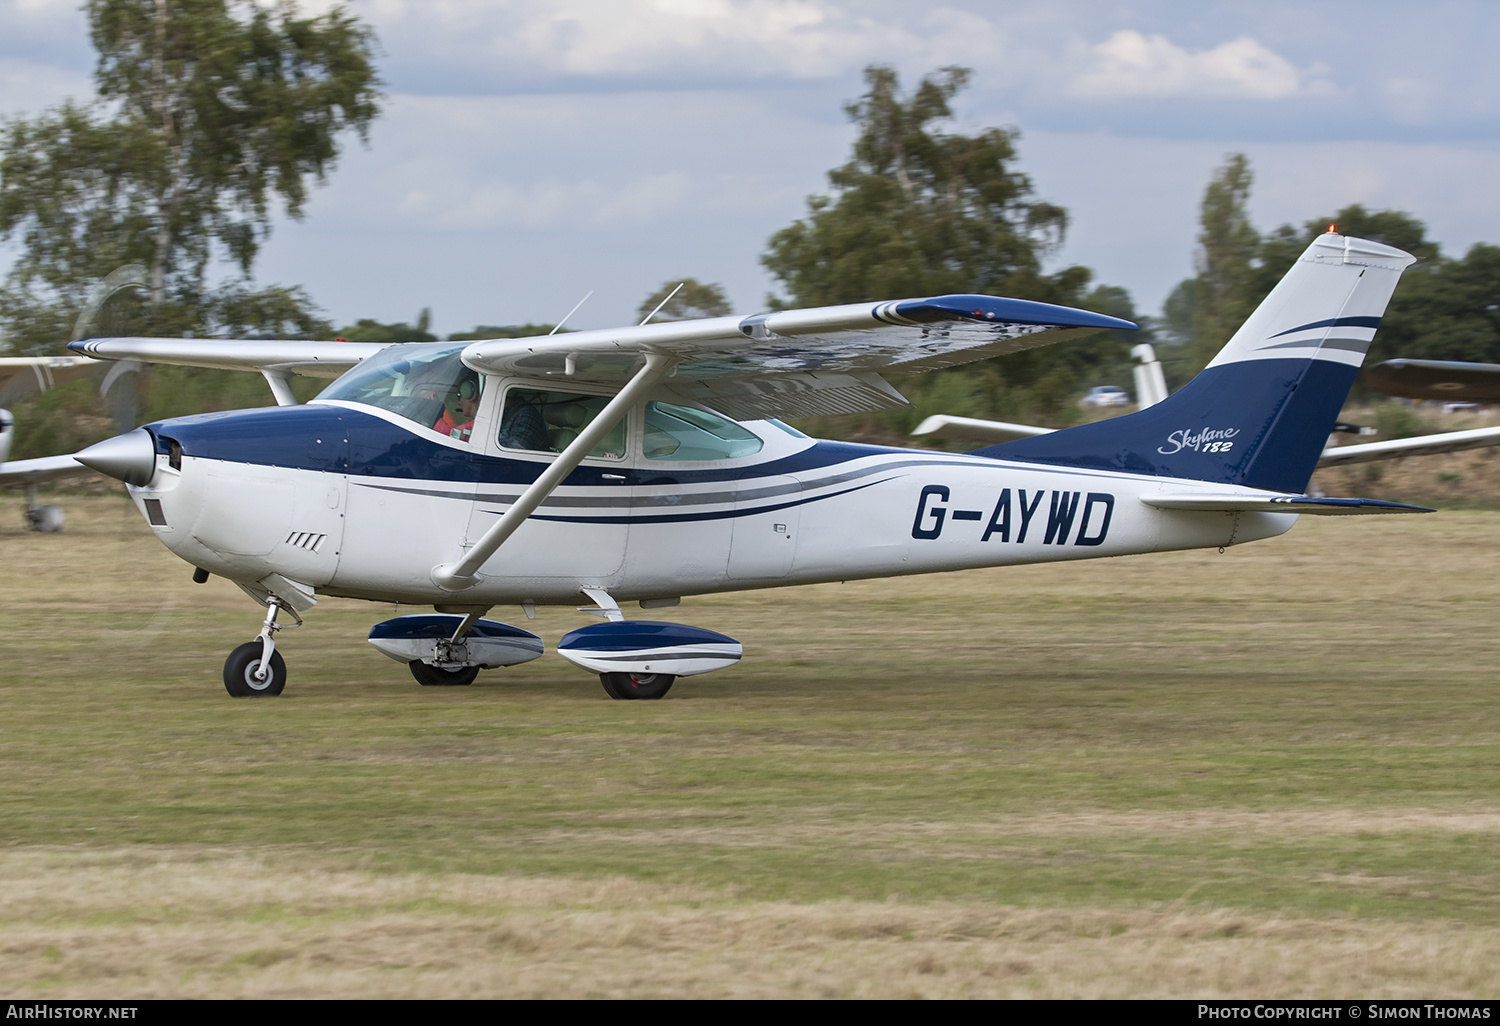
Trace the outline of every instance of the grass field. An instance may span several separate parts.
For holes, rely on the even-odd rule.
[[[255,606],[223,581],[197,587],[118,496],[72,496],[63,536],[0,529],[0,985],[8,996],[652,996],[1500,996],[1499,512],[1305,521],[1285,537],[1234,549],[689,599],[673,614],[745,642],[742,666],[679,684],[664,702],[613,702],[591,677],[555,657],[482,676],[473,688],[424,689],[362,638],[392,607],[328,600],[281,642],[291,674],[278,700],[230,700],[219,680],[224,655],[259,626]],[[551,645],[585,616],[543,609],[534,627]]]

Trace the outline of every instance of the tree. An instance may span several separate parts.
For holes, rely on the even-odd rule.
[[[769,298],[772,307],[825,305],[957,293],[982,293],[1073,305],[1099,300],[1112,311],[1130,301],[1123,291],[1088,295],[1091,271],[1075,265],[1044,274],[1042,261],[1062,243],[1069,220],[1065,209],[1036,199],[1029,177],[1015,169],[1017,130],[991,127],[971,136],[945,131],[941,125],[952,118],[951,100],[968,83],[969,71],[949,66],[926,76],[912,93],[903,95],[895,70],[873,65],[865,70],[866,93],[844,109],[859,130],[850,161],[828,173],[832,194],[809,197],[807,216],[773,235],[761,262],[780,282],[787,296]],[[938,412],[1065,423],[1079,414],[1074,399],[1082,381],[1107,373],[1102,367],[1128,363],[1128,348],[1109,334],[899,381],[899,388],[913,402],[910,410],[862,418],[854,424],[821,420],[808,426],[815,432],[884,441],[900,441],[925,413]]]
[[[1224,165],[1216,170],[1206,190],[1200,209],[1199,247],[1195,261],[1198,273],[1193,302],[1194,356],[1199,367],[1204,365],[1216,354],[1251,310],[1244,308],[1260,240],[1248,217],[1246,206],[1253,177],[1245,154],[1231,154]]]
[[[526,323],[527,324],[498,326],[488,325],[477,325],[472,331],[456,333],[448,335],[448,341],[466,341],[505,338],[523,338],[545,336],[554,332],[566,333],[574,329],[563,328],[557,329],[555,325]]]
[[[1070,267],[1051,275],[1042,273],[1042,258],[1062,242],[1068,219],[1063,208],[1034,199],[1030,178],[1014,169],[1016,129],[990,128],[974,136],[946,133],[936,126],[952,117],[950,101],[968,82],[969,71],[951,66],[924,77],[914,92],[903,97],[895,69],[876,65],[865,68],[866,94],[844,109],[860,130],[850,162],[828,173],[834,194],[809,197],[807,216],[773,235],[761,261],[786,289],[788,300],[771,299],[773,305],[811,306],[951,293],[977,292],[1057,302],[1076,301],[1091,278],[1086,268]]]
[[[339,330],[337,337],[350,342],[377,342],[386,343],[409,342],[438,342],[438,337],[429,331],[431,318],[430,309],[424,307],[413,326],[403,322],[384,324],[368,318],[358,320],[355,324]]]
[[[1206,190],[1202,207],[1198,276],[1182,281],[1167,299],[1163,312],[1164,340],[1189,344],[1192,371],[1202,368],[1281,279],[1316,236],[1333,228],[1345,235],[1384,243],[1412,253],[1419,261],[1402,275],[1367,357],[1368,363],[1397,357],[1497,362],[1500,354],[1500,247],[1478,243],[1461,259],[1447,258],[1427,235],[1424,222],[1403,211],[1371,211],[1356,203],[1296,226],[1287,223],[1261,236],[1244,213],[1252,177],[1244,155],[1235,155],[1217,171]]]
[[[20,238],[22,252],[0,294],[0,323],[13,346],[56,346],[92,281],[124,263],[139,262],[149,270],[144,332],[212,332],[252,309],[245,286],[259,247],[269,234],[273,206],[278,200],[290,217],[301,218],[311,183],[324,181],[337,160],[340,134],[353,128],[363,139],[379,108],[372,33],[339,6],[315,17],[300,17],[290,0],[265,5],[249,0],[88,0],[91,39],[99,54],[95,75],[97,97],[88,105],[69,102],[32,120],[13,119],[0,128],[0,239]],[[224,292],[209,288],[208,271],[215,258],[226,258],[243,279]],[[305,296],[297,289],[264,300],[272,309],[293,301],[303,308],[293,321],[311,321]]]
[[[726,316],[732,313],[732,308],[721,285],[700,283],[695,277],[666,282],[657,290],[643,300],[637,312],[638,317],[643,319],[654,311],[653,321],[674,321]]]

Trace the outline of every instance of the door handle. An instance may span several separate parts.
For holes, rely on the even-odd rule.
[[[607,473],[602,473],[601,477],[606,480],[623,481],[626,479],[624,475]]]

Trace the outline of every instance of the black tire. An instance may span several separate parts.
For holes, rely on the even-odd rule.
[[[256,680],[255,675],[260,668],[263,646],[261,640],[257,639],[239,646],[231,652],[224,666],[224,686],[231,697],[264,697],[280,695],[285,687],[287,676],[285,661],[279,651],[273,651],[270,662],[270,675],[264,682]]]
[[[675,681],[675,676],[666,674],[607,673],[600,676],[606,691],[614,697],[624,699],[654,700],[662,698],[670,689]]]
[[[461,667],[450,669],[433,666],[418,660],[414,660],[409,663],[410,671],[418,683],[424,686],[468,686],[477,678],[479,667]]]

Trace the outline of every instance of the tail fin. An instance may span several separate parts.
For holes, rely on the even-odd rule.
[[[1327,233],[1315,240],[1211,363],[1181,390],[1147,409],[1125,416],[979,450],[976,455],[1057,465],[1123,471],[1299,493],[1305,489],[1402,271],[1416,259],[1403,251],[1374,242]]]

